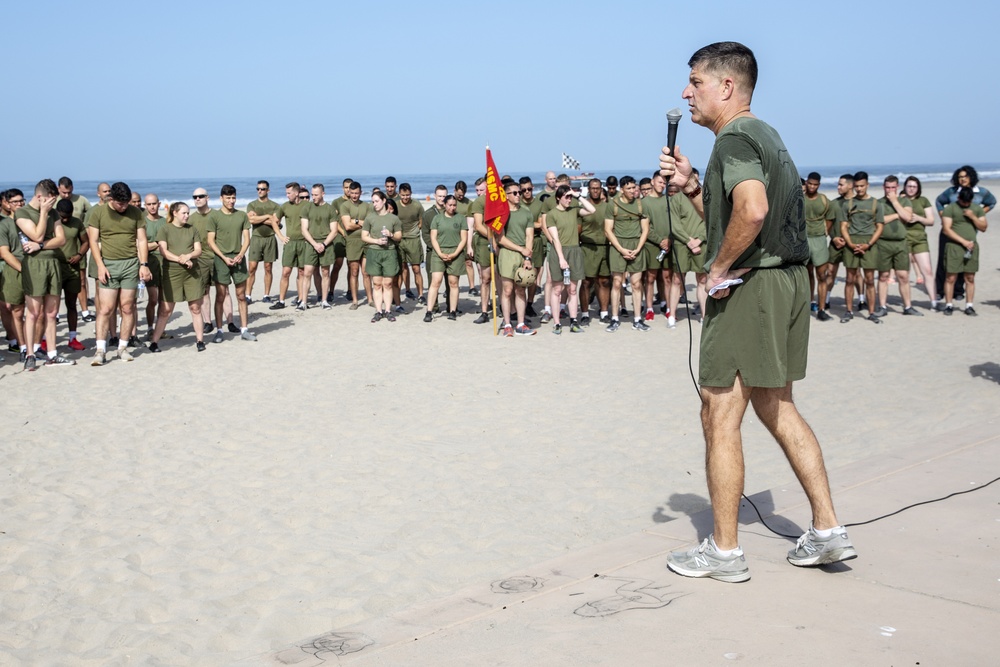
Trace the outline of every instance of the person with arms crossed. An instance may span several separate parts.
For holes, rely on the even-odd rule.
[[[750,104],[757,77],[757,62],[749,48],[734,42],[721,42],[701,48],[689,60],[689,82],[683,93],[695,123],[710,129],[717,136],[705,175],[704,194],[696,181],[690,181],[691,165],[678,149],[661,151],[661,171],[689,197],[706,220],[709,299],[701,338],[700,375],[703,402],[701,414],[706,443],[706,468],[714,521],[714,533],[694,549],[671,553],[666,565],[677,574],[736,582],[747,581],[751,575],[738,539],[738,514],[744,483],[741,425],[748,403],[779,443],[808,498],[813,513],[811,525],[786,557],[795,566],[815,566],[854,558],[858,555],[836,518],[821,449],[815,435],[795,407],[791,385],[805,375],[810,317],[807,263],[809,258],[800,178],[778,133],[751,113]]]
[[[252,227],[251,244],[247,254],[248,262],[248,276],[246,294],[247,303],[252,303],[252,294],[259,262],[264,264],[264,295],[261,300],[262,303],[271,303],[270,293],[273,282],[273,264],[278,258],[278,242],[287,243],[287,237],[282,233],[279,219],[277,215],[280,205],[269,199],[269,181],[259,180],[256,185],[257,199],[248,203],[246,212]]]

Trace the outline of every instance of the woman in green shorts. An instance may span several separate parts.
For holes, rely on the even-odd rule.
[[[376,312],[371,321],[375,323],[384,318],[393,323],[396,319],[392,311],[393,283],[399,272],[397,245],[402,237],[402,227],[400,219],[391,211],[395,209],[395,203],[390,201],[382,191],[372,193],[372,204],[375,210],[364,219],[361,232],[361,239],[365,244],[366,271],[372,281],[373,302]]]
[[[580,280],[584,278],[584,264],[582,251],[579,244],[579,234],[582,221],[580,216],[593,214],[596,209],[586,197],[579,197],[580,207],[571,207],[572,201],[576,195],[568,185],[560,185],[555,192],[556,206],[546,214],[546,223],[552,243],[552,251],[548,258],[549,274],[552,278],[552,294],[546,294],[553,313],[558,313],[562,298],[563,288],[567,290],[567,306],[570,317],[570,333],[581,333],[583,330],[578,322],[578,303],[577,292]],[[553,334],[560,334],[563,330],[558,318],[553,328]]]
[[[202,247],[197,229],[188,224],[189,208],[184,202],[175,202],[169,207],[165,225],[160,228],[156,237],[162,259],[161,288],[162,302],[149,348],[150,352],[159,352],[158,343],[177,302],[187,300],[199,352],[205,350],[203,321],[201,311],[201,305],[205,290],[199,263],[194,261],[202,255]]]
[[[448,319],[456,320],[459,291],[459,278],[465,271],[465,250],[468,237],[468,230],[465,217],[457,215],[457,201],[454,195],[448,195],[444,201],[444,213],[437,214],[432,220],[430,230],[431,247],[433,251],[430,257],[431,284],[428,291],[427,310],[423,321],[431,323],[433,311],[436,307],[437,298],[444,275],[448,274]]]
[[[923,284],[930,298],[932,310],[937,304],[937,297],[926,228],[934,225],[934,208],[929,200],[922,195],[922,186],[920,180],[914,176],[909,176],[904,182],[904,193],[911,203],[913,214],[912,222],[906,223],[907,243],[912,264],[916,267],[918,276],[917,283]]]

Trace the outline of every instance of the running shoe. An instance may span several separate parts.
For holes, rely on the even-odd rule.
[[[521,336],[534,336],[537,332],[526,325],[522,323],[517,326],[515,330],[516,335]]]
[[[634,320],[632,326],[633,330],[645,332],[650,330],[650,326],[645,323],[644,321],[640,320]]]
[[[673,552],[668,556],[667,563],[668,568],[674,572],[683,576],[699,578],[707,577],[730,583],[744,582],[750,579],[749,571],[743,551],[738,547],[731,555],[725,557],[720,555],[712,537],[708,537],[699,546],[689,550]]]
[[[78,339],[74,338],[75,339],[71,339],[68,345],[71,349],[77,351],[81,351],[85,349],[85,347]]]
[[[37,367],[36,358],[33,354],[29,356],[26,356],[24,363],[24,370],[31,372],[35,371]]]
[[[241,331],[240,336],[241,340],[252,342],[257,342],[257,337],[253,333],[248,330],[246,331]]]
[[[224,340],[224,336],[221,329],[216,331],[212,342],[216,344],[221,344]]]
[[[551,312],[545,310],[542,315],[540,320],[540,324],[547,324],[552,321],[553,318]]]
[[[605,329],[606,332],[613,333],[617,331],[620,327],[620,320],[616,319],[612,319],[610,323]]]
[[[556,335],[561,335],[562,331],[562,326],[560,323],[556,323],[552,329],[552,333]]]
[[[70,365],[74,365],[77,363],[73,360],[68,359],[60,355],[56,355],[55,357],[50,357],[46,359],[45,364],[47,366]]]
[[[152,353],[157,353],[161,352],[157,342],[151,342],[148,347],[148,350]]]
[[[119,347],[117,350],[117,357],[118,359],[126,362],[130,362],[134,360],[133,356],[126,347]]]
[[[196,349],[198,352],[202,352],[206,350],[206,344],[202,341],[198,341],[196,344]]]
[[[484,324],[488,322],[490,318],[486,312],[482,312],[478,318],[473,322],[476,324]]]
[[[647,309],[647,310],[644,317],[645,321],[651,321],[655,320],[655,314],[653,310],[651,309]]]
[[[826,310],[817,311],[816,319],[819,321],[828,321],[832,318]]]
[[[905,308],[902,312],[903,315],[918,316],[923,316],[923,314],[912,306]]]
[[[966,306],[965,311],[964,311],[967,316],[977,316],[977,314],[973,306]]]
[[[227,331],[234,334],[241,333],[241,328],[237,326],[232,322],[229,322],[227,326]]]
[[[106,362],[106,355],[104,351],[98,350],[95,355],[91,363],[91,366],[103,366]]]
[[[425,313],[423,320],[423,321],[428,323],[432,322],[433,318],[433,314],[429,311]]]
[[[857,558],[857,553],[843,527],[836,527],[829,537],[821,538],[810,523],[809,530],[798,539],[795,547],[788,552],[787,559],[791,564],[802,567],[813,567]]]
[[[284,309],[286,306],[284,302],[280,300],[269,306],[269,310],[277,310]],[[264,301],[269,303],[269,297],[265,297]]]
[[[503,333],[504,337],[513,337],[513,327],[509,324],[505,324],[503,328]]]
[[[570,333],[582,333],[583,329],[578,321],[573,320],[570,324]]]

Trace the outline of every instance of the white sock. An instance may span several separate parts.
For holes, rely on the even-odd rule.
[[[825,539],[830,537],[833,533],[835,529],[839,528],[839,526],[834,528],[821,530],[819,529],[813,528],[813,531],[817,536]]]
[[[49,359],[53,359],[57,356],[57,352],[54,350],[52,350],[48,352],[48,357]]]
[[[602,319],[608,315],[609,314],[608,311],[600,311],[600,318]]]
[[[727,550],[723,550],[718,547],[714,539],[714,535],[709,539],[711,539],[712,544],[719,556],[726,558],[733,556],[737,552],[742,552],[739,546],[733,549]]]
[[[107,344],[106,340],[101,339],[96,341],[97,350],[102,353],[106,353]]]
[[[241,327],[241,334],[244,333],[246,333],[248,330],[248,328],[246,327]]]
[[[548,306],[548,305],[544,307],[544,312],[546,312],[551,314],[551,306]]]
[[[8,345],[17,345],[17,340],[15,339],[7,339]]]
[[[973,302],[971,301],[967,301],[966,305],[966,309],[971,308],[974,306]]]
[[[37,353],[40,349],[40,344],[34,344],[33,349],[33,354]]]
[[[122,337],[119,338],[118,350],[120,351],[126,349],[127,345],[127,339]]]

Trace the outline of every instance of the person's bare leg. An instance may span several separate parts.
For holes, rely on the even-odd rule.
[[[162,337],[165,329],[174,309],[175,304],[167,302],[163,302],[160,307],[152,337],[152,342],[157,343]],[[195,321],[196,328],[201,321]],[[198,318],[200,320],[200,314]]]
[[[279,280],[279,301],[284,302],[286,298],[291,276],[292,267],[282,267],[281,274]],[[265,264],[265,285],[266,283],[266,266]]]
[[[706,446],[706,473],[714,522],[713,533],[715,544],[719,549],[728,550],[738,547],[738,520],[739,506],[744,487],[744,464],[741,434],[741,425],[750,397],[750,389],[743,385],[741,378],[737,373],[733,387],[724,388],[702,387],[703,403],[701,413],[702,423]]]
[[[613,283],[610,296],[610,315],[612,319],[619,319],[619,310],[622,288],[623,273],[613,273]]]
[[[901,298],[903,302],[904,308],[908,308],[912,306],[911,295],[911,287],[909,281],[909,271],[896,270],[896,274],[898,282],[898,287]]]
[[[629,275],[632,291],[633,318],[642,319],[644,314],[642,310],[641,305],[643,294],[643,284],[644,272],[638,272]]]
[[[827,475],[821,449],[815,434],[797,410],[792,397],[792,384],[790,381],[784,388],[753,388],[750,398],[756,414],[781,447],[809,500],[812,512],[813,527],[819,530],[834,528],[839,525],[834,509]]]
[[[190,315],[191,313],[193,328],[197,342],[203,342],[204,333],[203,326],[202,302],[198,300],[188,301]]]
[[[875,273],[875,269],[863,269],[864,276],[863,277],[867,305],[870,312],[875,309],[876,305]]]
[[[965,300],[967,305],[974,303],[975,291],[975,273],[966,273],[964,274],[966,285],[966,296]]]
[[[448,274],[448,304],[450,312],[455,312],[457,309],[459,298],[459,276],[452,275]]]
[[[844,290],[845,298],[845,308],[847,312],[852,312],[853,308],[853,302],[855,286],[857,281],[857,277],[858,269],[847,268],[847,273]]]

